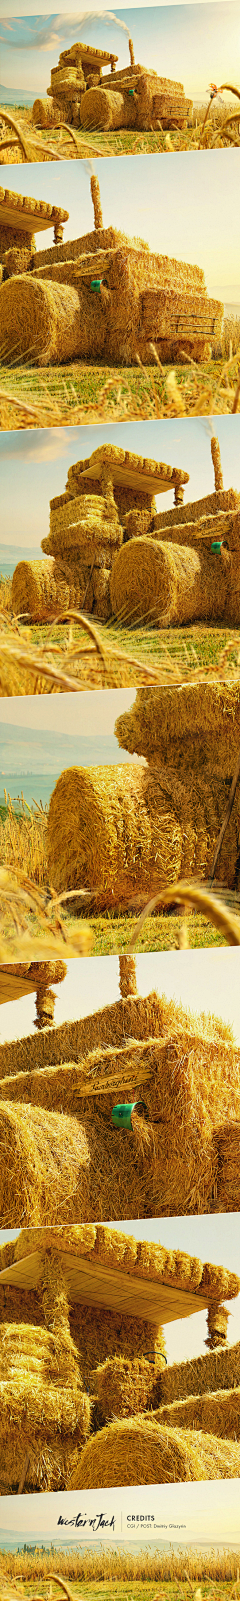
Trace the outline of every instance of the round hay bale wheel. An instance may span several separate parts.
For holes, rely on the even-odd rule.
[[[214,557],[204,550],[168,544],[163,542],[141,537],[123,544],[114,561],[110,583],[112,611],[121,620],[133,624],[138,621],[143,625],[159,623],[160,628],[175,623],[179,625],[185,621],[192,621],[202,617],[206,620],[220,618],[224,615],[228,580],[228,565],[223,557],[217,569],[217,585]]]
[[[98,129],[106,132],[112,129],[120,128],[124,126],[126,121],[125,113],[124,98],[122,94],[118,92],[102,88],[91,88],[86,91],[81,100],[81,126],[93,129]]]
[[[34,126],[41,129],[46,129],[52,126],[56,121],[56,114],[53,101],[50,98],[46,99],[36,98],[33,104],[32,111],[32,118]],[[59,113],[57,109],[57,115],[59,121]]]
[[[142,1416],[112,1423],[90,1439],[83,1449],[77,1467],[67,1485],[68,1489],[104,1488],[117,1486],[206,1480],[214,1478],[240,1477],[240,1445],[193,1430],[184,1430],[160,1426],[155,1420],[151,1421]]]
[[[39,621],[55,616],[57,611],[67,609],[69,604],[69,587],[64,578],[56,580],[56,572],[54,558],[48,557],[43,560],[30,562],[24,561],[18,563],[13,575],[12,586],[12,606],[14,614],[19,616],[27,614]]]
[[[55,362],[60,363],[68,360],[77,355],[81,349],[81,318],[78,293],[74,288],[34,278],[29,274],[9,279],[0,289],[1,357],[5,365],[14,360],[20,364],[26,362],[44,366]]]
[[[86,889],[92,893],[95,906],[104,909],[118,905],[127,905],[133,894],[148,891],[150,885],[171,881],[171,874],[179,875],[181,860],[181,829],[176,818],[173,803],[159,792],[159,810],[145,800],[144,785],[144,768],[129,765],[87,769],[74,767],[62,773],[51,796],[48,817],[48,869],[50,882],[58,891]]]

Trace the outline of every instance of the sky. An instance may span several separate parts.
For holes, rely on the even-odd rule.
[[[207,5],[193,3],[187,4],[140,6],[97,14],[100,7],[92,13],[64,13],[30,16],[24,5],[25,14],[18,18],[16,5],[11,27],[2,18],[0,22],[0,83],[11,88],[45,94],[50,82],[50,69],[57,65],[60,51],[69,47],[79,38],[85,43],[91,43],[118,56],[118,69],[127,66],[129,61],[128,32],[133,39],[136,63],[155,68],[159,75],[182,81],[186,94],[194,100],[199,99],[207,103],[209,81],[214,80],[219,86],[226,82],[238,82],[240,29],[239,7],[235,0],[218,0],[216,17],[216,0],[207,0]]]
[[[76,461],[87,456],[104,443],[110,443],[149,458],[164,461],[189,473],[189,481],[184,490],[185,504],[213,491],[214,479],[210,447],[211,419],[197,418],[187,419],[170,419],[153,422],[149,421],[125,422],[121,424],[45,429],[38,431],[24,430],[0,433],[0,470],[1,516],[0,564],[3,547],[12,546],[13,559],[18,560],[18,554],[31,549],[41,554],[41,542],[49,533],[49,500],[63,491],[69,467]],[[240,414],[233,416],[219,416],[212,420],[213,431],[217,433],[221,452],[224,487],[240,489]],[[170,508],[173,502],[173,489],[156,497],[158,509]]]
[[[117,716],[134,704],[136,693],[134,689],[106,690],[95,692],[83,691],[79,698],[72,694],[56,697],[46,697],[46,706],[44,706],[42,697],[28,697],[21,699],[16,697],[0,701],[0,739],[1,741],[1,722],[8,727],[12,724],[24,728],[30,728],[42,730],[46,729],[69,735],[95,735],[113,733]]]
[[[196,184],[196,154],[192,152],[173,154],[166,162],[158,155],[127,157],[120,157],[94,162],[94,169],[100,183],[104,228],[112,225],[129,236],[144,239],[153,250],[199,266],[204,271],[207,287],[212,296],[218,295],[226,301],[240,302],[240,210],[236,203],[239,180],[239,151],[234,148],[198,152]],[[78,237],[93,228],[93,210],[90,191],[90,177],[91,165],[90,161],[53,163],[24,166],[24,192],[51,203],[69,209],[69,220],[64,227],[64,241]],[[9,165],[7,171],[7,188],[16,192],[20,187],[16,166]],[[52,244],[52,228],[37,236],[38,249]]]
[[[229,1540],[238,1544],[240,1533],[239,1479],[179,1483],[170,1485],[129,1487],[115,1488],[110,1491],[58,1492],[15,1497],[14,1502],[11,1496],[1,1498],[1,1514],[0,1547],[5,1537],[42,1541],[62,1537],[63,1545],[71,1535],[74,1542],[89,1539],[88,1526],[83,1531],[59,1526],[58,1521],[60,1515],[66,1519],[76,1518],[80,1514],[84,1521],[101,1514],[110,1521],[113,1515],[115,1527],[110,1536],[108,1529],[100,1535],[100,1540],[107,1545],[123,1537],[136,1541],[136,1525],[129,1528],[128,1518],[149,1514],[154,1523],[147,1526],[147,1541],[161,1539],[176,1543],[193,1541],[214,1543],[227,1546]],[[91,1538],[96,1542],[96,1533]],[[142,1541],[146,1545],[146,1534]]]
[[[240,1277],[240,1255],[239,1222],[238,1214],[212,1215],[192,1217],[131,1220],[117,1223],[109,1219],[109,1224],[116,1229],[134,1237],[139,1241],[144,1240],[156,1244],[160,1244],[167,1250],[179,1250],[198,1257],[201,1261],[223,1266]],[[168,1363],[188,1360],[206,1354],[207,1321],[207,1312],[205,1310],[164,1326]],[[228,1338],[229,1346],[240,1340],[240,1294],[236,1299],[227,1301],[224,1296],[224,1304],[229,1309]],[[0,1245],[6,1242],[6,1230],[0,1234]],[[18,1231],[11,1235],[16,1238]]]

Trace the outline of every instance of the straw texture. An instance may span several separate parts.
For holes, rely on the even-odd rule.
[[[137,995],[136,961],[134,957],[128,956],[120,955],[119,960],[119,983],[120,993],[123,999],[130,995]]]
[[[228,796],[227,784],[217,775],[203,777],[193,771],[187,781],[169,764],[168,770],[157,765],[147,769],[134,766],[95,768],[91,769],[71,768],[62,773],[51,796],[48,818],[48,870],[50,881],[58,892],[84,889],[93,894],[95,907],[106,909],[110,906],[129,907],[132,897],[141,898],[178,879],[198,876],[201,880],[209,875]],[[235,798],[228,830],[221,847],[219,872],[221,880],[234,887],[238,856],[238,802]]]
[[[78,293],[72,286],[52,284],[36,279],[31,275],[9,279],[1,288],[1,352],[6,366],[13,356],[21,363],[26,360],[41,365],[64,362],[81,353],[81,318]]]
[[[33,103],[32,114],[33,124],[38,128],[48,128],[55,124],[57,119],[54,104],[48,99],[42,99],[37,97]]]
[[[7,1170],[2,1172],[0,1216],[2,1227],[20,1225],[23,1205],[29,1224],[81,1220],[123,1216],[182,1215],[217,1210],[218,1142],[219,1115],[231,1117],[233,1130],[240,1107],[239,1055],[209,1028],[205,1034],[170,1021],[165,1039],[147,1039],[141,1053],[133,1039],[118,1058],[112,1045],[103,1058],[95,1051],[91,1061],[32,1071],[2,1080],[1,1124]],[[201,1284],[203,1295],[217,1303],[237,1292],[237,1279],[219,1269],[202,1269],[202,1264],[178,1253],[165,1256],[141,1246],[136,1265],[137,1276],[164,1274],[165,1282],[195,1289]],[[118,1099],[122,1084],[124,1099],[146,1099],[150,1120],[141,1119],[141,1144],[134,1128],[121,1136],[111,1123],[112,1098]],[[134,1018],[128,1018],[129,1001],[136,1005],[134,996],[122,1001],[125,1035]],[[39,1047],[46,1042],[47,1054],[54,1054],[55,1032],[51,1037],[40,1036]],[[109,1087],[107,1075],[116,1068],[115,1091]],[[104,1085],[105,1072],[107,1087],[102,1100],[98,1085]],[[89,1094],[86,1070],[89,1066]]]
[[[233,1390],[218,1391],[197,1397],[192,1397],[169,1406],[160,1406],[157,1412],[155,1410],[155,1420],[161,1425],[169,1425],[170,1428],[196,1430],[216,1436],[220,1439],[240,1441],[240,1386]]]
[[[138,689],[133,706],[118,718],[115,725],[115,731],[120,747],[128,750],[130,755],[138,754],[146,759],[149,764],[161,767],[163,762],[179,769],[179,775],[190,768],[199,772],[200,765],[221,772],[222,777],[231,777],[238,754],[240,735],[240,691],[238,682],[220,681],[213,673],[212,679],[153,689]]]
[[[113,613],[126,623],[140,621],[142,625],[158,623],[161,628],[175,623],[180,624],[203,617],[207,621],[216,620],[224,615],[229,577],[229,555],[223,548],[218,562],[216,587],[216,558],[207,552],[176,545],[170,547],[162,542],[142,537],[134,539],[119,552],[113,567],[110,589]]]
[[[165,1371],[161,1376],[161,1404],[169,1408],[176,1401],[183,1401],[193,1397],[208,1396],[212,1393],[238,1390],[240,1379],[240,1341],[237,1344],[229,1348],[208,1352],[203,1356],[179,1364],[175,1363],[165,1369]]]
[[[4,1158],[0,1171],[0,1214],[2,1228],[18,1226],[23,1216],[33,1224],[47,1222],[50,1215],[52,1223],[72,1220],[73,1213],[81,1219],[82,1215],[89,1216],[88,1185],[89,1151],[85,1130],[70,1116],[63,1116],[32,1105],[0,1103],[0,1137]]]
[[[164,1360],[165,1344],[164,1338],[159,1330],[158,1345],[159,1350],[152,1364],[145,1358],[136,1357],[132,1360],[117,1356],[98,1366],[92,1376],[93,1387],[96,1395],[102,1419],[107,1422],[115,1417],[130,1417],[139,1412],[157,1404],[158,1382],[158,1375],[165,1364]],[[161,1356],[161,1343],[163,1355]]]
[[[28,1491],[35,1489],[55,1489],[63,1487],[69,1467],[69,1460],[73,1462],[89,1431],[90,1423],[90,1404],[88,1396],[83,1394],[76,1353],[74,1376],[71,1370],[71,1384],[66,1386],[66,1365],[74,1355],[74,1347],[70,1335],[65,1343],[65,1362],[61,1370],[61,1345],[55,1335],[39,1327],[19,1322],[1,1325],[0,1334],[0,1455],[1,1459],[0,1476],[1,1493],[16,1492],[27,1452],[28,1462],[25,1487]]]
[[[217,1141],[218,1147],[217,1206],[218,1212],[238,1212],[240,1208],[240,1121],[226,1124],[219,1129]]]
[[[17,564],[12,578],[12,604],[13,612],[18,616],[28,614],[33,619],[43,621],[49,617],[56,615],[57,610],[61,611],[69,606],[69,586],[63,576],[61,581],[60,574],[57,583],[56,564],[50,556],[43,561],[39,560],[33,561],[22,561]]]
[[[229,1441],[221,1441],[211,1434],[165,1427],[139,1416],[133,1420],[126,1420],[111,1423],[87,1443],[82,1452],[77,1469],[68,1479],[68,1488],[77,1489],[98,1488],[117,1485],[156,1484],[180,1481],[240,1477],[240,1445]]]

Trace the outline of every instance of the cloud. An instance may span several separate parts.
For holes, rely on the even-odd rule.
[[[41,27],[27,27],[25,18],[23,30],[23,18],[14,19],[14,29],[9,30],[15,33],[13,39],[6,42],[15,49],[28,51],[34,48],[45,51],[56,48],[60,43],[64,44],[65,40],[69,40],[70,35],[73,31],[75,43],[77,30],[87,25],[89,30],[92,23],[101,21],[108,27],[112,24],[129,36],[129,30],[125,22],[110,11],[95,11],[91,12],[73,13],[66,15],[57,14],[55,18],[49,16]],[[1,26],[8,26],[4,21]]]
[[[35,439],[30,433],[25,435],[24,441],[16,438],[13,443],[11,435],[9,435],[9,442],[1,453],[1,460],[19,457],[22,461],[36,464],[58,460],[66,455],[69,449],[69,435],[67,430],[54,428],[56,429],[45,430]]]

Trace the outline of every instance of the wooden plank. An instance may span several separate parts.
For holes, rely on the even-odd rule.
[[[35,214],[34,212],[28,213],[25,209],[15,207],[7,202],[0,205],[0,223],[4,226],[27,232],[31,235],[37,232],[44,231],[48,228],[53,228],[58,219],[57,216],[51,217],[42,215],[38,212]]]
[[[136,1318],[151,1322],[156,1326],[187,1317],[207,1308],[208,1300],[203,1296],[166,1285],[162,1282],[141,1279],[126,1274],[117,1268],[110,1268],[95,1259],[91,1261],[65,1252],[60,1245],[59,1249],[70,1302],[100,1308],[104,1306]],[[0,1283],[8,1283],[27,1290],[38,1288],[41,1283],[43,1260],[43,1251],[35,1252],[0,1272]]]
[[[21,998],[25,995],[32,993],[36,994],[36,981],[28,981],[27,976],[21,978],[13,973],[6,972],[1,968],[0,975],[0,1005]]]
[[[109,463],[109,474],[113,482],[134,489],[142,489],[149,497],[169,489],[169,492],[174,486],[174,480],[170,479],[164,472],[164,463],[162,473],[157,472],[153,474],[147,472],[144,468],[140,469],[133,468],[127,463],[115,463],[111,460]],[[91,460],[89,466],[84,469],[83,478],[97,479],[100,483],[104,462],[94,462],[91,466]],[[81,480],[81,475],[79,475],[79,483]],[[175,469],[170,469],[172,473]]]

